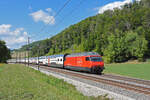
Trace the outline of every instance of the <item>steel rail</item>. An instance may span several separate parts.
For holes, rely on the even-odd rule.
[[[74,73],[70,71],[67,71],[60,69],[49,67],[42,66],[39,68],[41,68],[52,71],[59,73],[60,73],[64,74],[69,75],[83,79],[84,79],[96,82],[110,85],[126,89],[127,90],[129,90],[144,94],[149,95],[150,95],[150,88],[148,88],[144,87],[131,84],[127,83],[120,82],[112,80],[102,78],[98,77],[91,76],[87,75],[84,75],[80,73]]]
[[[140,84],[146,85],[150,86],[150,81],[146,80],[139,79],[127,77],[118,75],[106,74],[101,75],[104,77],[106,77],[115,79],[122,80],[132,82],[134,82]]]

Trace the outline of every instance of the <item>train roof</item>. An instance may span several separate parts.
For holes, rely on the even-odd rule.
[[[58,55],[55,55],[47,56],[47,58],[53,58],[60,57],[64,57],[64,55],[62,54]]]
[[[38,58],[42,59],[47,57],[46,56],[41,56]]]
[[[83,56],[89,56],[93,55],[100,56],[98,53],[94,52],[83,52],[81,53],[73,53],[66,56],[66,57],[70,57]]]

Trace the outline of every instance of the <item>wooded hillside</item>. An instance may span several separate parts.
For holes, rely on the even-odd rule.
[[[114,62],[121,62],[126,61],[130,59],[138,59],[139,61],[143,61],[145,57],[150,57],[150,0],[143,0],[140,2],[135,2],[131,4],[127,4],[120,9],[114,9],[114,11],[106,11],[102,14],[99,14],[95,16],[91,17],[88,18],[74,25],[72,25],[61,32],[52,38],[36,42],[29,45],[31,48],[31,55],[33,56],[37,56],[38,54],[38,50],[40,50],[40,55],[49,55],[63,53],[81,52],[86,51],[93,51],[97,52],[103,56],[104,56],[105,61],[109,63]],[[26,50],[29,46],[24,46],[20,49],[22,50]]]

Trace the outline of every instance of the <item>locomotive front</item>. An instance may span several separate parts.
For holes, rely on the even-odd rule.
[[[90,62],[91,72],[94,73],[101,73],[103,71],[104,67],[104,61],[103,61],[101,56],[93,56],[95,55],[87,57],[86,56],[86,61],[89,61]]]

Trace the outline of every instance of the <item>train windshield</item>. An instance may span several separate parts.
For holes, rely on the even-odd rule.
[[[94,62],[97,62],[102,61],[102,58],[100,57],[90,57],[90,60]]]

